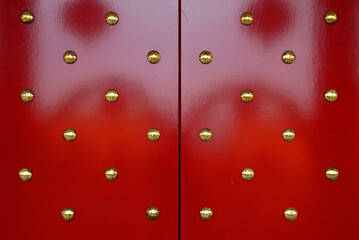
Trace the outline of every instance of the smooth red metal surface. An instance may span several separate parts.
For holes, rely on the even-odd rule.
[[[181,178],[181,239],[357,239],[359,219],[358,156],[359,113],[358,108],[359,81],[358,66],[358,1],[324,1],[318,0],[292,1],[182,0],[182,74]],[[280,135],[285,128],[293,128],[298,135],[293,142],[285,142]],[[298,210],[298,219],[290,223],[284,218],[283,211],[290,206]],[[329,10],[337,11],[339,21],[333,25],[325,24],[324,15]],[[255,178],[248,183],[241,178],[241,170],[249,166],[255,170]],[[213,53],[213,61],[206,65],[199,63],[198,56],[204,49]],[[293,50],[296,55],[295,63],[288,65],[283,63],[281,57],[286,50]],[[213,139],[208,142],[201,141],[197,133],[203,128],[210,128],[213,132]],[[324,94],[330,88],[337,89],[339,97],[335,103],[329,103],[324,98]],[[336,167],[340,173],[338,181],[329,181],[324,174],[329,167]],[[240,23],[241,14],[248,11],[254,15],[254,23],[248,27]],[[252,103],[241,102],[240,94],[244,89],[251,89],[255,96]],[[202,207],[210,207],[214,214],[210,221],[200,220],[199,213]]]
[[[178,27],[178,2],[165,0],[155,1],[130,1],[126,0],[102,1],[89,0],[73,1],[52,1],[0,1],[0,10],[2,15],[0,49],[2,62],[0,66],[0,98],[1,120],[0,149],[0,204],[2,208],[0,222],[0,239],[178,239]],[[35,21],[29,25],[20,22],[20,13],[24,10],[31,10],[35,16]],[[36,94],[33,103],[21,102],[20,92],[25,89],[30,89]],[[75,209],[75,219],[66,223],[61,217],[61,210],[67,207]],[[116,26],[110,26],[105,21],[105,14],[111,11],[117,12],[120,20]],[[19,181],[18,171],[24,167],[32,170],[33,178],[28,182]],[[108,167],[115,167],[119,173],[118,179],[112,182],[105,180],[104,173]],[[146,211],[151,205],[160,209],[160,217],[154,221],[147,220]],[[161,133],[160,141],[150,142],[145,134],[151,128],[158,128]],[[73,128],[78,133],[75,142],[66,142],[63,138],[63,130]],[[105,93],[108,89],[117,89],[120,98],[114,103],[106,102]],[[77,53],[77,62],[71,65],[64,62],[63,55],[68,49]],[[161,61],[157,64],[147,63],[147,52],[157,50],[161,55]]]

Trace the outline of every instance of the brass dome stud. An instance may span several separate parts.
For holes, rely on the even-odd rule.
[[[105,17],[106,22],[110,25],[114,25],[118,23],[119,19],[119,17],[117,13],[113,12],[110,12],[106,14],[106,19]]]
[[[63,134],[63,136],[66,141],[71,142],[75,140],[77,136],[77,135],[74,129],[66,129]]]
[[[326,175],[327,179],[331,180],[332,181],[337,180],[339,176],[339,172],[338,169],[331,167],[330,169],[329,167],[326,171]]]
[[[201,63],[205,64],[209,64],[212,60],[212,54],[208,51],[202,51],[199,56],[199,59]]]
[[[64,61],[69,64],[72,64],[76,62],[77,58],[77,56],[75,52],[70,50],[68,51],[66,51],[63,56]]]
[[[22,12],[21,13],[20,18],[23,23],[28,24],[32,23],[34,20],[34,16],[32,12],[27,10],[26,10]]]
[[[206,128],[202,129],[199,133],[199,136],[202,141],[210,141],[212,139],[213,135],[212,131],[210,129]]]
[[[333,24],[337,22],[338,18],[337,13],[333,11],[329,11],[325,14],[324,19],[327,24]]]
[[[70,221],[74,219],[75,215],[75,213],[73,209],[69,208],[64,208],[66,209],[63,209],[61,214],[63,219],[63,220],[68,221]]]
[[[252,102],[254,98],[254,95],[252,91],[248,89],[243,91],[242,90],[241,97],[242,101],[246,103]]]
[[[146,214],[148,219],[152,220],[156,220],[159,216],[160,212],[159,214],[159,209],[155,207],[151,207],[147,209]]]
[[[289,50],[287,51],[285,51],[282,55],[282,61],[287,64],[290,64],[294,62],[296,57],[294,52]]]
[[[112,103],[117,101],[118,97],[119,96],[117,91],[113,89],[111,89],[107,91],[106,90],[105,97],[107,101]]]
[[[296,209],[292,208],[287,208],[284,212],[284,214],[285,218],[289,221],[293,221],[297,219],[298,215],[298,213]]]
[[[282,132],[282,136],[284,140],[288,142],[292,142],[295,139],[296,135],[295,131],[292,129],[288,129],[290,128],[286,129]]]
[[[27,103],[33,101],[34,97],[34,93],[30,90],[28,89],[26,89],[20,92],[22,93],[20,94],[22,101]]]
[[[27,168],[24,168],[20,170],[18,174],[19,174],[19,178],[22,179],[20,180],[26,182],[31,180],[32,178],[32,172],[31,170]]]
[[[155,128],[152,128],[148,130],[147,135],[148,139],[151,141],[156,141],[160,138],[160,134],[159,130]]]
[[[202,208],[200,211],[200,215],[201,219],[207,221],[212,219],[213,215],[213,211],[210,209],[212,208],[206,207]]]
[[[255,174],[253,169],[251,168],[244,168],[242,171],[242,178],[247,181],[251,181],[254,178]]]
[[[147,55],[147,59],[149,63],[153,64],[157,64],[160,60],[161,57],[160,56],[159,52],[154,50],[150,51]]]
[[[244,12],[241,16],[240,21],[241,19],[241,23],[244,25],[248,25],[247,26],[253,23],[254,19],[252,14],[249,12]]]
[[[327,101],[330,102],[334,102],[338,99],[338,95],[337,91],[333,89],[330,89],[326,91],[325,96],[324,96]]]
[[[111,167],[111,168],[106,169],[105,174],[105,178],[110,181],[116,180],[118,176],[118,171],[114,168]]]

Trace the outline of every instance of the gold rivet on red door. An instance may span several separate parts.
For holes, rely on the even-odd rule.
[[[146,214],[148,218],[148,219],[152,220],[156,220],[159,216],[160,212],[159,214],[159,209],[155,207],[151,207],[147,209]]]
[[[155,128],[152,128],[148,130],[147,135],[148,139],[151,141],[156,141],[160,138],[160,134],[159,130]]]
[[[118,23],[119,19],[119,17],[117,13],[113,12],[110,12],[106,14],[106,18],[105,18],[107,23],[110,25],[114,25]]]
[[[296,134],[294,130],[292,129],[285,129],[282,134],[283,139],[288,142],[290,142],[294,140],[296,136]]]
[[[105,174],[106,179],[110,181],[112,181],[116,179],[118,175],[118,171],[114,168],[111,167],[111,168],[106,169]]]
[[[34,16],[32,12],[27,10],[26,10],[22,12],[20,16],[21,21],[24,23],[28,24],[33,22],[34,20]]]
[[[27,89],[24,90],[20,92],[22,93],[20,94],[22,101],[27,102],[25,103],[30,102],[34,99],[34,94],[31,90]]]
[[[113,89],[111,89],[107,91],[106,90],[105,97],[108,102],[114,102],[118,99],[118,95],[119,96],[117,91]]]
[[[247,25],[248,25],[252,24],[254,19],[252,14],[250,12],[246,12],[241,15],[241,19],[240,19],[242,24]]]
[[[294,52],[289,50],[287,51],[285,51],[282,55],[282,59],[284,63],[289,64],[293,63],[294,62],[296,57]]]
[[[27,168],[24,168],[20,170],[19,173],[19,177],[22,181],[26,182],[30,180],[31,180],[32,176],[32,174],[31,170]]]
[[[74,141],[76,139],[77,135],[74,129],[66,129],[63,134],[64,139],[69,142]]]
[[[77,56],[75,52],[70,50],[68,51],[66,51],[63,56],[64,61],[69,64],[72,64],[76,62],[77,58]]]
[[[338,179],[339,175],[339,173],[338,169],[331,167],[332,168],[328,168],[326,171],[326,176],[328,179],[333,181]]]
[[[66,221],[70,221],[73,220],[74,216],[75,218],[75,213],[73,209],[69,208],[64,208],[66,209],[63,209],[61,214],[63,219]]]
[[[254,97],[254,95],[252,91],[247,89],[247,90],[242,91],[241,96],[242,101],[246,103],[248,103],[252,101],[253,101]]]
[[[155,64],[159,62],[160,60],[160,55],[158,51],[153,50],[149,52],[147,56],[148,61],[152,64]]]
[[[205,128],[201,130],[199,134],[200,139],[204,141],[208,141],[212,139],[213,135],[212,131],[210,129],[206,128]]]
[[[328,11],[325,15],[325,22],[329,24],[333,24],[337,22],[338,18],[337,13],[333,11]]]
[[[210,63],[212,60],[212,54],[208,51],[202,51],[199,56],[199,59],[201,63],[206,64]]]
[[[200,215],[201,219],[206,221],[210,220],[213,216],[213,211],[210,209],[212,208],[206,207],[202,208],[200,211]]]
[[[335,102],[337,100],[338,96],[338,95],[337,91],[333,89],[330,89],[326,91],[325,95],[325,99],[329,102]]]
[[[255,174],[253,169],[251,168],[246,168],[242,170],[242,178],[247,181],[251,181],[254,177]]]
[[[296,209],[292,208],[287,208],[284,212],[284,214],[285,218],[289,221],[293,221],[297,219],[298,215],[298,213]]]

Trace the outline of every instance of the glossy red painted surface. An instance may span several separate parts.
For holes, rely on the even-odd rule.
[[[359,129],[358,14],[359,1],[326,1],[316,0],[294,1],[182,0],[182,65],[181,94],[182,102],[181,155],[181,239],[357,239],[359,219],[358,140]],[[298,137],[292,142],[285,142],[280,135],[285,128],[294,128]],[[284,218],[283,213],[288,206],[298,209],[298,219],[290,223]],[[330,181],[324,176],[328,167],[336,167],[341,172],[338,181]],[[213,132],[213,140],[203,143],[197,135],[202,128],[210,128]],[[213,55],[213,61],[206,65],[200,63],[197,58],[202,50],[209,50]],[[256,94],[252,103],[243,103],[240,98],[240,92],[249,88]],[[325,24],[324,15],[329,10],[337,11],[339,21],[333,25]],[[281,55],[287,50],[294,51],[297,58],[293,64],[287,65],[282,62]],[[324,93],[332,87],[340,94],[337,102],[329,103],[324,98]],[[200,220],[199,210],[204,207],[209,207],[215,212],[211,221]],[[246,167],[254,168],[255,178],[247,183],[241,177],[241,170]],[[248,27],[240,23],[241,14],[248,11],[254,15],[254,23]]]
[[[15,1],[0,1],[0,8],[2,19],[0,31],[0,54],[2,61],[0,68],[0,101],[1,121],[0,148],[0,204],[2,208],[0,222],[0,239],[178,239],[178,2],[173,0],[145,1],[112,0],[108,1],[82,0],[78,1]],[[21,101],[20,92],[28,87],[35,93],[35,100],[28,104]],[[76,216],[72,222],[65,222],[61,217],[61,210],[66,207],[74,208]],[[30,24],[21,23],[19,16],[23,10],[31,10],[35,16],[35,21]],[[25,167],[33,171],[33,179],[23,183],[18,177],[18,171]],[[78,56],[77,62],[71,65],[64,62],[62,53],[72,49]],[[146,138],[148,128],[158,128],[162,134],[159,141],[151,142]],[[112,182],[105,180],[104,173],[108,167],[115,167],[119,173],[118,179]],[[154,65],[147,62],[147,53],[152,50],[158,50],[162,57],[160,62]],[[105,22],[105,14],[111,11],[117,12],[120,19],[117,25],[111,26]],[[66,128],[74,128],[78,136],[74,142],[65,142],[62,135]],[[112,88],[119,92],[119,100],[114,103],[107,102],[104,96],[106,91]],[[147,220],[146,211],[151,206],[159,207],[160,217],[155,221]]]

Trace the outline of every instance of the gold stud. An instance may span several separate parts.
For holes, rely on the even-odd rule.
[[[76,132],[74,131],[76,130],[70,129],[66,129],[63,134],[63,136],[66,141],[71,142],[75,140],[77,136]]]
[[[118,92],[116,90],[112,89],[111,89],[107,91],[106,92],[105,97],[108,102],[115,102],[118,98]]]
[[[242,91],[241,96],[242,101],[246,103],[248,103],[252,101],[253,101],[254,97],[254,95],[252,91],[247,89],[247,90]]]
[[[110,25],[114,25],[118,23],[119,19],[119,17],[117,13],[113,12],[110,12],[106,14],[106,22]]]
[[[208,141],[212,139],[213,135],[212,131],[210,129],[206,128],[205,128],[201,130],[199,134],[201,140],[206,141]]]
[[[337,91],[333,89],[330,89],[326,91],[325,95],[325,99],[329,102],[335,102],[337,100],[338,96],[338,95]]]
[[[201,63],[205,64],[209,64],[212,60],[212,54],[208,51],[202,51],[199,56],[199,59]]]
[[[252,24],[254,19],[253,20],[253,15],[249,12],[245,12],[241,15],[241,19],[240,19],[242,24],[247,25],[248,25]]]
[[[328,11],[325,15],[325,22],[329,24],[333,24],[337,22],[338,18],[337,13],[333,11]]]
[[[284,211],[284,215],[285,217],[288,221],[292,221],[296,220],[297,216],[298,218],[298,213],[296,209],[292,208],[288,208]]]
[[[294,130],[292,129],[285,129],[282,134],[283,139],[288,142],[290,142],[294,140],[296,136],[296,134]]]
[[[160,138],[160,134],[159,130],[155,128],[152,128],[148,130],[147,135],[148,139],[151,141],[156,141]]]
[[[62,217],[65,221],[69,221],[73,220],[74,216],[75,218],[75,213],[73,209],[69,208],[66,208],[62,210]]]
[[[242,170],[242,178],[247,181],[251,181],[254,177],[255,174],[253,169],[251,168],[246,168]]]
[[[20,94],[22,101],[27,102],[25,103],[31,102],[34,98],[34,94],[31,90],[27,89],[24,90],[20,92],[22,93]]]
[[[213,212],[212,212],[211,208],[207,207],[205,207],[201,209],[200,214],[201,219],[206,221],[210,220],[213,216]]]
[[[76,62],[77,58],[77,56],[75,52],[70,50],[68,51],[66,51],[63,56],[64,61],[69,64],[72,64]]]
[[[285,52],[284,52],[282,56],[282,59],[284,63],[289,64],[293,63],[294,62],[296,57],[294,52],[293,52],[289,50]]]
[[[339,178],[339,173],[338,169],[331,167],[333,168],[328,168],[326,171],[326,177],[330,180],[332,181],[337,180],[338,176]]]
[[[19,173],[19,177],[22,181],[26,182],[30,180],[31,180],[32,176],[32,174],[31,170],[27,168],[24,168],[20,170]]]
[[[160,212],[159,214],[159,209],[155,207],[151,207],[149,208],[148,208],[146,212],[148,219],[152,220],[156,220],[159,216]]]
[[[159,62],[160,60],[160,55],[158,51],[153,50],[149,52],[147,56],[148,61],[152,64],[155,64]]]
[[[111,167],[111,168],[106,169],[105,174],[106,179],[110,181],[112,181],[116,179],[118,175],[118,171],[114,168]]]
[[[21,21],[26,24],[32,23],[34,20],[34,16],[32,12],[27,10],[26,10],[22,12],[20,16]]]

